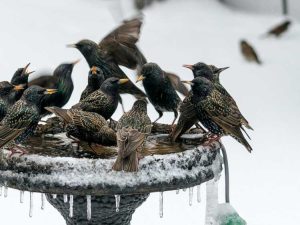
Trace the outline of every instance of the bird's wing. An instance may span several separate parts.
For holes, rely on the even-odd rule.
[[[107,102],[109,101],[107,95],[102,92],[103,91],[98,90],[92,93],[84,99],[77,104],[72,107],[74,109],[80,109],[84,111],[97,111],[97,108],[99,108],[99,106],[104,106],[109,103]]]
[[[3,120],[0,127],[0,147],[2,147],[6,144],[18,137],[32,122],[32,117],[33,119],[36,115],[35,114],[29,111],[27,107],[24,107],[24,103],[20,101],[19,101],[10,109],[7,115]],[[22,108],[22,110],[19,109]]]
[[[53,77],[55,76],[47,75],[42,75],[44,76],[40,76],[30,81],[28,85],[30,86],[35,85],[42,86],[40,87],[46,88],[50,88],[52,89],[57,88],[57,78]]]
[[[187,96],[189,92],[187,88],[182,82],[179,76],[175,74],[168,72],[164,72],[164,73],[169,79],[173,87],[179,92],[185,96]]]
[[[136,69],[137,65],[141,66],[147,62],[145,57],[136,45],[136,44],[139,39],[142,22],[141,18],[135,18],[130,20],[124,21],[121,25],[111,32],[105,37],[103,38],[99,44],[100,49],[109,57],[113,60],[118,64],[126,67],[132,69]]]
[[[92,132],[96,132],[100,131],[101,128],[106,125],[106,121],[103,117],[96,113],[82,111],[76,110],[70,110],[70,111],[72,114],[73,123],[77,126],[82,127]]]

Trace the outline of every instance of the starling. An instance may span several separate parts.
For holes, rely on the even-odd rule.
[[[203,77],[198,77],[191,81],[186,82],[191,84],[193,96],[192,95],[191,101],[196,111],[197,116],[199,120],[214,136],[214,140],[217,140],[221,137],[225,135],[229,135],[236,139],[239,142],[244,145],[249,152],[253,151],[251,147],[245,138],[242,132],[242,123],[241,125],[242,116],[238,109],[227,100],[227,96],[225,96],[220,92],[218,90],[211,81]]]
[[[230,67],[225,67],[219,68],[213,65],[208,65],[208,66],[211,70],[213,74],[213,83],[219,83],[220,85],[220,79],[219,77],[220,73],[229,68]]]
[[[36,85],[46,88],[55,89],[57,89],[57,92],[55,94],[47,96],[44,98],[42,104],[43,108],[42,113],[43,115],[47,115],[48,113],[49,112],[44,109],[44,107],[51,106],[63,107],[66,103],[67,104],[72,94],[74,87],[71,75],[73,70],[74,65],[78,63],[80,61],[78,60],[71,63],[67,63],[59,65],[54,71],[52,76],[42,76],[37,78],[33,80],[29,83],[29,86]]]
[[[289,20],[287,20],[282,23],[276,26],[267,32],[267,35],[273,35],[277,37],[279,37],[285,32],[286,32],[291,24],[291,21]]]
[[[151,133],[151,127],[152,129],[151,121],[147,113],[147,103],[146,99],[142,99],[135,102],[131,110],[123,115],[118,122],[117,129],[117,133],[118,155],[116,162],[113,166],[113,170],[119,171],[134,172],[138,171],[138,166],[139,154],[142,150],[144,146],[145,140],[148,134]]]
[[[135,69],[139,65],[145,64],[145,58],[139,50],[136,45],[139,38],[141,24],[142,22],[138,19],[134,19],[132,20],[124,21],[124,23],[110,33],[98,44],[93,41],[85,39],[80,41],[75,44],[68,45],[68,47],[73,47],[77,49],[82,53],[90,67],[95,66],[99,67],[103,72],[105,79],[112,77],[115,77],[121,79],[126,79],[128,78],[118,65],[121,65],[131,69]],[[139,89],[129,80],[127,83],[120,88],[120,94],[128,93],[133,95],[138,98],[145,97],[145,94]]]
[[[111,146],[116,145],[117,140],[116,139],[116,134],[114,130],[109,127],[107,121],[103,117],[96,113],[91,112],[87,112],[75,109],[63,109],[56,107],[46,107],[47,110],[53,113],[63,119],[63,120],[66,125],[67,136],[76,138],[82,141],[88,142],[90,144],[94,143],[106,146]]]
[[[20,100],[15,103],[9,110],[4,118],[1,122],[0,129],[0,148],[4,147],[4,146],[9,148],[13,151],[15,149],[21,150],[24,154],[24,150],[22,148],[15,146],[23,142],[32,135],[39,122],[41,115],[42,100],[46,95],[55,93],[57,91],[54,89],[45,89],[38,86],[32,86],[25,90]]]
[[[178,107],[181,101],[169,77],[165,75],[164,71],[155,63],[147,63],[142,67],[141,74],[138,78],[136,82],[142,81],[148,98],[160,116],[153,122],[155,123],[163,116],[163,112],[168,112],[173,111],[175,117],[172,123],[172,126],[176,120],[178,116]]]
[[[12,98],[11,94],[12,95],[13,93],[13,96],[18,96],[17,92],[18,93],[19,92],[23,93],[24,88],[23,85],[13,85],[6,81],[2,81],[1,83],[0,81],[0,122],[4,118],[8,110],[16,101],[16,99]]]
[[[109,78],[104,81],[99,89],[91,94],[89,96],[82,100],[71,108],[81,110],[83,111],[94,112],[99,114],[105,118],[106,120],[110,118],[113,114],[117,108],[118,104],[119,88],[124,83],[128,82],[128,79],[120,79],[112,77],[113,78]]]
[[[253,47],[247,42],[245,40],[241,40],[240,43],[240,48],[243,55],[246,60],[250,62],[254,62],[253,61],[257,63],[258,64],[262,64],[262,63]]]
[[[104,81],[104,76],[101,70],[97,67],[93,66],[90,70],[88,76],[88,84],[83,92],[82,92],[80,100],[82,100],[88,96],[95,91],[99,89],[101,85]]]

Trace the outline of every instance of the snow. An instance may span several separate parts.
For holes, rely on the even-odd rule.
[[[202,61],[220,66],[231,66],[221,77],[221,82],[235,98],[245,116],[256,131],[250,133],[254,150],[250,156],[241,145],[230,138],[222,138],[228,152],[231,180],[231,201],[240,215],[251,225],[274,224],[300,224],[300,217],[298,204],[300,200],[299,159],[300,155],[298,142],[300,138],[299,125],[300,103],[299,70],[300,46],[299,42],[300,26],[296,20],[289,32],[278,40],[274,38],[263,39],[259,36],[275,24],[283,20],[282,16],[258,14],[254,12],[240,11],[211,0],[168,0],[145,10],[145,23],[141,37],[140,46],[149,60],[159,63],[164,69],[176,72],[184,79],[192,79],[192,74],[188,70],[181,67],[182,64]],[[29,0],[25,1],[9,0],[0,0],[0,9],[1,32],[0,39],[0,66],[1,78],[8,81],[16,68],[31,62],[31,68],[38,71],[52,70],[62,62],[83,58],[76,50],[64,48],[66,44],[75,42],[83,38],[98,40],[117,24],[114,19],[121,20],[120,9],[111,1],[57,0],[47,1]],[[205,202],[188,207],[188,192],[182,192],[178,195],[174,192],[164,192],[164,218],[160,219],[153,209],[157,209],[157,194],[152,194],[133,216],[132,224],[158,225],[167,224],[204,224],[204,212]],[[37,211],[32,219],[28,218],[28,204],[19,204],[19,192],[10,189],[8,198],[0,198],[1,221],[11,224],[33,225],[42,223],[46,225],[51,224],[63,225],[65,222],[57,211],[50,207],[43,211]],[[254,45],[263,62],[261,67],[245,62],[239,53],[238,42],[241,38],[245,38]],[[88,65],[82,60],[74,69],[75,91],[67,108],[77,102],[86,83]],[[170,123],[173,117],[172,113],[166,113],[160,121]],[[127,111],[131,106],[134,98],[129,97],[124,100]],[[149,112],[152,119],[157,117],[155,110],[149,105]],[[118,119],[122,113],[119,107],[113,118]],[[224,194],[224,188],[219,188],[220,202]],[[40,196],[34,195],[34,201],[40,201]],[[122,13],[128,15],[133,11],[127,10]],[[201,196],[205,194],[205,188],[201,188]],[[24,201],[28,203],[27,192]],[[223,176],[219,182],[223,184]],[[122,7],[126,5],[122,0]],[[111,16],[111,12],[117,13]]]

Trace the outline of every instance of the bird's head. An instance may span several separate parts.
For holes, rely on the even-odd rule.
[[[148,102],[147,102],[146,98],[141,98],[143,99],[139,99],[135,101],[132,107],[132,110],[146,111],[147,113],[147,106]]]
[[[111,94],[115,94],[119,92],[118,91],[120,86],[121,85],[129,81],[129,79],[120,79],[115,77],[111,77],[111,78],[106,79],[102,84],[100,88],[103,92]]]
[[[65,63],[61,64],[54,70],[53,75],[59,78],[64,78],[71,77],[72,72],[74,67],[80,60],[76,60],[76,61],[69,63]]]
[[[157,77],[162,76],[163,72],[161,68],[155,63],[145,63],[142,68],[140,73],[141,73],[138,78],[136,82],[136,83],[143,80],[147,79],[152,80],[150,79],[155,79]]]
[[[100,87],[99,85],[103,83],[105,79],[104,75],[102,71],[99,67],[94,66],[90,69],[89,73],[88,78],[89,76],[88,81],[89,85],[94,86],[99,88]]]
[[[243,48],[243,46],[247,46],[248,45],[246,40],[242,39],[241,41],[240,39],[240,44]]]
[[[28,71],[28,66],[29,68],[30,64],[29,62],[24,68],[21,68],[17,69],[17,70],[14,74],[11,80],[11,84],[16,85],[21,85],[19,84],[27,85],[28,83],[28,79],[29,75],[35,72],[36,71]]]
[[[212,82],[209,80],[203,77],[197,77],[190,81],[181,81],[184,83],[191,85],[191,88],[194,95],[207,96],[212,91],[213,87],[214,87]]]
[[[87,39],[83,39],[85,40],[82,40],[74,44],[70,44],[66,46],[68,47],[75,48],[79,50],[85,57],[89,57],[87,56],[92,55],[94,50],[97,49],[98,45],[98,44],[93,41]]]
[[[58,91],[55,89],[46,89],[36,85],[33,85],[26,89],[23,94],[22,99],[24,99],[32,103],[39,104],[41,103],[43,99],[46,95],[50,95],[55,93]]]
[[[213,79],[213,74],[209,66],[204,63],[200,62],[197,63],[193,65],[187,64],[183,65],[183,67],[185,67],[191,70],[192,70],[193,73],[195,78],[198,77],[203,77],[212,81]]]
[[[15,89],[16,90],[18,87],[11,84],[10,83],[6,81],[2,81],[1,83],[0,81],[0,95],[1,97],[9,95],[11,92],[11,91]],[[16,89],[14,88],[16,87]]]

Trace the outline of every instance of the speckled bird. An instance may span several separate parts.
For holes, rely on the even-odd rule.
[[[256,62],[258,64],[262,64],[262,63],[259,57],[258,56],[258,55],[252,46],[245,40],[241,40],[240,42],[240,46],[241,52],[245,59],[250,62]]]
[[[163,112],[174,112],[174,119],[172,125],[174,124],[178,116],[178,108],[181,101],[169,77],[165,75],[164,71],[155,63],[147,63],[142,67],[141,74],[138,78],[136,82],[142,81],[144,87],[146,92],[147,96],[159,115],[159,116],[154,122],[156,122],[163,116]]]
[[[42,100],[46,95],[55,93],[57,91],[54,89],[45,89],[38,86],[31,86],[26,90],[20,100],[15,103],[9,110],[5,117],[1,122],[0,129],[0,148],[4,147],[8,147],[12,152],[16,149],[21,150],[22,153],[24,153],[24,149],[15,145],[21,144],[31,136],[36,128],[40,119],[41,115]]]
[[[67,137],[79,139],[77,140],[88,142],[90,145],[94,143],[106,146],[114,146],[117,142],[116,138],[116,134],[114,130],[110,128],[107,122],[103,117],[96,113],[83,111],[74,109],[63,109],[56,107],[46,107],[47,110],[62,118],[66,126]]]
[[[80,100],[82,100],[84,99],[92,93],[100,88],[101,84],[103,83],[105,79],[103,74],[99,67],[93,66],[90,70],[88,76],[88,84],[82,93],[81,96]]]
[[[97,113],[104,117],[106,120],[110,118],[116,110],[118,105],[119,87],[128,82],[128,79],[120,79],[112,77],[113,78],[109,78],[104,81],[99,89],[91,94],[89,96],[82,100],[77,104],[72,107],[74,109]]]
[[[272,35],[276,37],[280,37],[282,34],[286,32],[291,24],[291,21],[289,20],[287,20],[283,22],[271,29],[267,32],[267,35]]]
[[[250,152],[252,151],[252,148],[247,141],[244,136],[242,132],[242,126],[241,122],[242,116],[241,114],[234,105],[227,101],[227,97],[220,93],[213,83],[207,79],[202,77],[197,77],[192,81],[186,82],[192,85],[192,91],[193,95],[191,100],[196,110],[197,116],[199,120],[214,136],[212,140],[217,140],[221,137],[225,135],[229,135],[236,139],[239,142],[244,145],[246,149]]]
[[[211,70],[213,74],[213,83],[219,83],[220,85],[220,75],[222,71],[223,73],[223,71],[228,69],[230,67],[225,67],[219,68],[214,65],[208,65],[208,66]]]
[[[44,88],[55,89],[57,89],[57,92],[55,94],[45,97],[42,104],[43,107],[52,106],[62,107],[66,104],[67,104],[73,92],[74,88],[74,86],[72,78],[72,72],[75,64],[76,65],[79,61],[80,60],[73,61],[75,62],[61,64],[54,70],[53,75],[41,76],[33,80],[29,83],[29,86],[36,85],[40,86]],[[48,113],[49,112],[43,109],[42,112],[43,115],[47,115]]]
[[[10,83],[6,81],[2,81],[1,83],[0,81],[0,121],[2,121],[10,107],[16,102],[16,99],[12,98],[12,95],[15,96],[19,95],[16,93],[21,92],[22,94],[24,89],[23,85],[13,85]]]
[[[128,78],[118,65],[121,65],[131,69],[136,69],[140,65],[144,64],[145,60],[144,56],[142,54],[137,47],[136,44],[139,38],[140,33],[140,29],[142,22],[138,17],[134,19],[125,21],[118,27],[110,33],[98,44],[93,41],[85,39],[80,41],[75,44],[68,45],[68,47],[72,47],[78,49],[82,53],[90,67],[95,66],[99,67],[103,72],[105,79],[112,77],[115,77],[121,79],[126,79]],[[120,94],[127,93],[134,95],[138,98],[145,97],[145,94],[130,81],[120,88]]]
[[[152,127],[150,118],[147,114],[147,102],[144,98],[143,100],[137,100],[130,111],[126,113],[119,119],[117,127],[118,156],[116,161],[113,167],[114,170],[119,171],[134,172],[138,171],[138,166],[139,154],[143,149],[146,138],[151,132]]]

